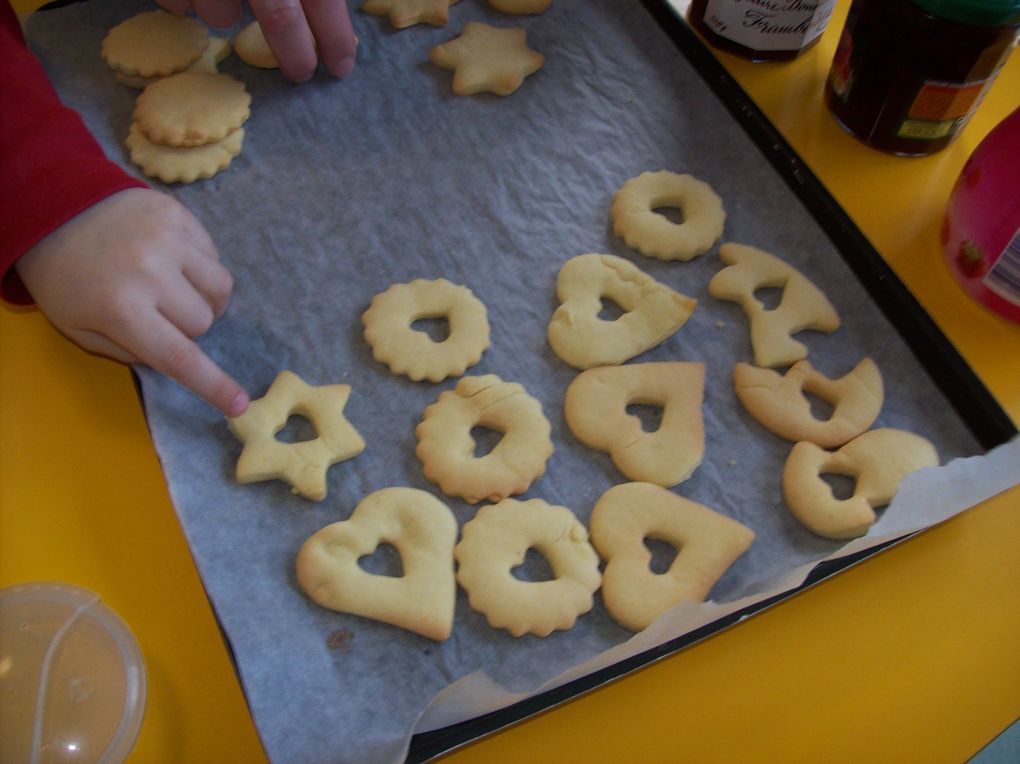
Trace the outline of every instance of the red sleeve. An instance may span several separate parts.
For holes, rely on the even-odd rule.
[[[27,48],[16,16],[7,0],[0,0],[0,112],[0,243],[0,294],[6,301],[17,304],[29,304],[33,301],[12,266],[32,246],[80,212],[117,191],[145,185],[109,161],[76,112],[63,106],[53,89],[41,64]]]

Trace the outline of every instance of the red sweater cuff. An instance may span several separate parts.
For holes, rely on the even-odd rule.
[[[47,235],[89,207],[117,191],[146,185],[107,159],[77,113],[61,104],[40,63],[26,48],[18,22],[7,0],[0,0],[0,70],[4,71],[0,89],[0,209],[0,297],[14,304],[29,304],[33,301],[13,268],[18,259]]]

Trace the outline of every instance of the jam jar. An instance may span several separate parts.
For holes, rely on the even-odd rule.
[[[966,124],[1015,44],[1020,23],[1020,0],[853,0],[826,84],[826,102],[833,115],[847,131],[872,147],[897,155],[918,156],[929,155],[948,145]]]
[[[1020,106],[989,133],[968,159],[950,195],[942,230],[942,243],[946,263],[953,277],[971,297],[988,309],[1007,319],[1020,323]]]
[[[836,0],[692,0],[688,15],[689,23],[715,47],[754,61],[775,61],[792,60],[817,43],[831,16]]]

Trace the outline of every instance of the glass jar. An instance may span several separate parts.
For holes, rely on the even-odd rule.
[[[847,131],[872,147],[897,155],[918,156],[929,155],[948,145],[963,128],[1012,49],[1020,26],[1020,0],[853,0],[826,85],[826,101],[833,115]]]
[[[1020,323],[1020,107],[988,134],[969,158],[951,192],[942,230],[942,238],[945,260],[953,277],[972,298],[993,312]]]
[[[773,61],[792,60],[817,43],[829,20],[836,0],[692,0],[688,15],[691,25],[715,47],[754,61]]]

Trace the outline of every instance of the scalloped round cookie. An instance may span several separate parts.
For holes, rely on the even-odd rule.
[[[133,119],[151,142],[164,146],[193,147],[220,140],[244,124],[250,114],[251,97],[242,83],[229,75],[200,72],[182,72],[152,83],[138,96]]]
[[[131,161],[139,167],[146,176],[156,178],[165,183],[187,183],[209,178],[228,167],[241,150],[245,129],[239,128],[218,141],[195,147],[168,147],[154,144],[146,138],[136,124],[132,124],[126,143],[130,151]]]
[[[161,9],[138,14],[122,22],[111,29],[102,42],[101,56],[112,69],[124,75],[143,78],[162,77],[184,70],[199,59],[208,46],[209,31],[199,22],[189,17],[171,15]]]

